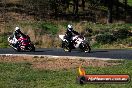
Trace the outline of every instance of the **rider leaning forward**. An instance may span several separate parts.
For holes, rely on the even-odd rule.
[[[78,35],[80,34],[76,31],[74,30],[73,29],[73,28],[71,24],[68,24],[66,33],[65,37],[68,41],[70,44],[69,45],[73,44],[72,43],[72,38],[73,34]]]
[[[13,38],[12,45],[13,43],[14,47],[16,47],[20,44],[19,43],[18,39],[22,36],[26,36],[26,35],[22,33],[19,27],[15,27],[15,31],[13,33]]]

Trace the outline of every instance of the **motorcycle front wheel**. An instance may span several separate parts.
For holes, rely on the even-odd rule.
[[[32,43],[30,46],[30,50],[31,52],[35,52],[35,47]]]
[[[91,52],[91,48],[89,44],[86,42],[85,43],[81,43],[79,47],[80,47],[81,51],[85,52],[88,53],[86,52],[90,53]]]

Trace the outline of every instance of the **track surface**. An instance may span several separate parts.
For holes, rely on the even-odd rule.
[[[20,54],[35,55],[47,55],[62,56],[71,56],[86,57],[91,57],[104,58],[119,59],[131,59],[132,61],[132,50],[128,49],[122,50],[123,49],[119,49],[107,50],[108,49],[104,50],[92,50],[91,53],[87,53],[81,52],[77,50],[73,50],[72,52],[65,52],[61,49],[49,49],[45,48],[41,49],[36,49],[36,51],[34,52],[17,52],[15,51],[11,48],[8,48],[4,49],[0,49],[0,54]]]

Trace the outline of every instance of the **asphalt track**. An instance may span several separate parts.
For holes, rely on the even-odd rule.
[[[11,48],[1,48],[0,50],[0,54],[19,54],[34,55],[46,55],[61,56],[70,56],[85,57],[89,57],[104,58],[119,59],[127,59],[132,60],[132,49],[115,49],[107,50],[109,49],[101,50],[92,50],[91,53],[88,53],[82,52],[78,50],[74,50],[71,52],[64,52],[63,49],[54,49],[56,48],[52,49],[53,48],[49,49],[51,48],[46,49],[48,48],[36,49],[36,51],[34,52],[26,52],[28,51],[24,52],[25,51],[21,52],[17,52],[15,51]]]

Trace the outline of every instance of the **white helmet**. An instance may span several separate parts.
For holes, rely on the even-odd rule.
[[[20,29],[21,28],[17,27],[16,26],[15,31],[20,31]]]
[[[68,24],[68,29],[72,29],[72,25]]]

